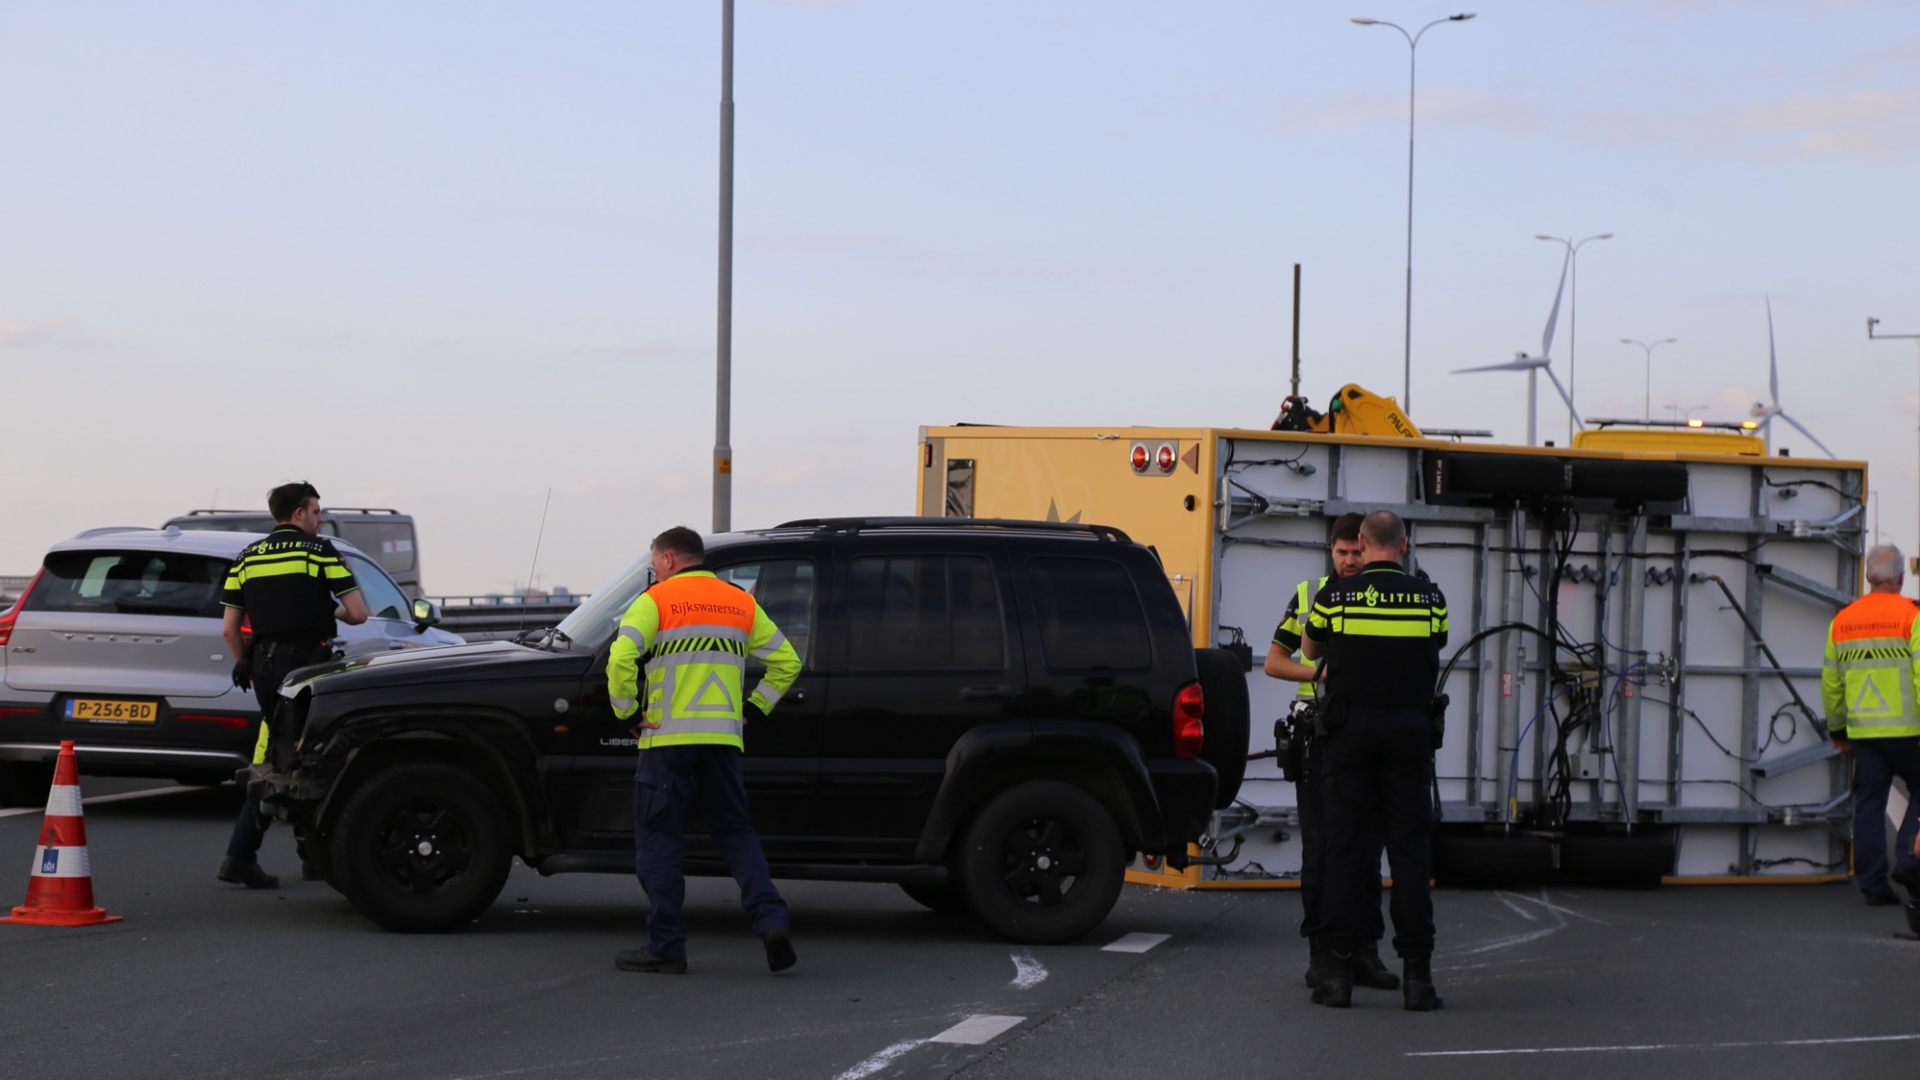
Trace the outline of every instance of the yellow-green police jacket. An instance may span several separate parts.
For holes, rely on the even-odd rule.
[[[1872,592],[1844,608],[1830,624],[1822,672],[1822,702],[1831,734],[1853,739],[1920,735],[1920,718],[1916,714],[1916,668],[1920,668],[1920,609],[1909,599],[1894,593]]]
[[[608,690],[616,717],[631,719],[644,703],[644,719],[661,727],[640,732],[640,748],[713,743],[743,749],[743,708],[748,702],[769,713],[800,673],[801,661],[796,651],[751,595],[701,569],[684,571],[652,586],[631,604],[621,621],[608,664]],[[764,662],[767,674],[745,699],[742,695],[748,656]],[[640,669],[644,668],[645,686],[640,685]]]
[[[1299,656],[1305,624],[1310,615],[1314,598],[1330,579],[1330,575],[1322,575],[1315,579],[1306,579],[1298,583],[1295,596],[1286,609],[1282,620],[1275,630],[1272,643],[1280,646],[1285,652],[1308,666],[1317,668],[1317,663]],[[1296,697],[1313,698],[1316,692],[1314,681],[1309,680],[1297,684]]]

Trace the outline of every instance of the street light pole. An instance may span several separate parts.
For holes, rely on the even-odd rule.
[[[731,509],[732,450],[730,444],[732,259],[733,233],[734,111],[732,92],[734,0],[723,0],[722,85],[720,130],[719,229],[716,370],[716,426],[712,499],[712,526],[715,533],[731,531]]]
[[[1555,236],[1536,234],[1536,240],[1560,242],[1568,248],[1571,277],[1569,344],[1569,375],[1567,385],[1567,394],[1570,404],[1569,410],[1568,445],[1572,443],[1577,422],[1575,410],[1570,403],[1576,401],[1577,313],[1577,256],[1579,248],[1589,241],[1610,239],[1615,235],[1609,232],[1587,237],[1577,242]]]
[[[1631,339],[1620,339],[1623,344],[1635,345],[1643,348],[1645,353],[1646,375],[1645,418],[1650,421],[1651,417],[1650,392],[1650,364],[1651,352],[1660,345],[1678,342],[1676,338],[1660,339],[1650,344]]]
[[[1403,392],[1400,402],[1402,415],[1411,415],[1411,297],[1412,281],[1415,103],[1417,44],[1427,30],[1446,22],[1463,22],[1477,17],[1471,12],[1464,12],[1433,21],[1411,34],[1398,24],[1366,17],[1354,17],[1349,21],[1362,26],[1388,26],[1402,33],[1409,45],[1409,120],[1405,294],[1403,324]]]
[[[1920,343],[1920,333],[1910,334],[1889,334],[1876,332],[1876,328],[1880,321],[1873,317],[1867,317],[1867,324],[1868,336],[1870,340],[1913,340]],[[1914,551],[1920,551],[1920,542],[1917,542]],[[1910,553],[1910,563],[1915,563],[1914,556]]]

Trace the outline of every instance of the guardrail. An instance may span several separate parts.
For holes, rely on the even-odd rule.
[[[531,598],[514,595],[477,595],[428,597],[442,609],[439,627],[473,641],[511,639],[523,630],[555,625],[571,613],[587,598],[587,594],[569,594],[562,597]]]

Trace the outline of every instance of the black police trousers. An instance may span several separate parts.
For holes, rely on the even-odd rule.
[[[256,700],[262,711],[262,724],[266,723],[277,707],[280,687],[285,678],[296,669],[325,661],[331,656],[331,647],[326,642],[312,645],[280,643],[275,645],[255,644],[251,658],[250,675]],[[248,794],[237,817],[226,852],[228,857],[257,862],[257,855],[271,821],[261,814],[259,800]],[[297,847],[304,861],[305,842],[298,842]]]
[[[1378,837],[1383,839],[1392,882],[1390,908],[1395,931],[1392,947],[1401,958],[1425,958],[1432,954],[1435,936],[1431,895],[1431,809],[1432,727],[1426,707],[1348,706],[1345,721],[1324,740],[1321,777],[1327,826],[1327,878],[1324,901],[1330,926],[1329,941],[1335,950],[1346,954],[1369,942],[1369,928],[1378,925]]]
[[[1316,736],[1305,743],[1303,776],[1295,783],[1302,848],[1300,891],[1303,908],[1301,936],[1309,938],[1330,934],[1331,926],[1326,902],[1327,848],[1327,828],[1320,768],[1324,753],[1322,741]],[[1360,937],[1363,944],[1377,943],[1384,935],[1384,924],[1380,910],[1381,888],[1379,875],[1369,874],[1362,887],[1364,899],[1358,910],[1361,920]],[[1370,859],[1377,868],[1383,844],[1378,832],[1369,836]]]

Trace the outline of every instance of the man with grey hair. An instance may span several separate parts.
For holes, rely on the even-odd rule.
[[[1822,673],[1822,701],[1833,745],[1853,758],[1853,866],[1856,883],[1868,905],[1889,905],[1899,902],[1888,881],[1905,886],[1912,900],[1920,901],[1920,856],[1915,853],[1916,828],[1920,823],[1920,716],[1916,701],[1916,672],[1920,670],[1920,608],[1899,593],[1904,579],[1902,553],[1892,545],[1880,545],[1868,552],[1864,564],[1870,592],[1840,611],[1829,627]],[[1911,794],[1898,833],[1896,864],[1890,873],[1886,854],[1885,817],[1891,782],[1898,775]]]

